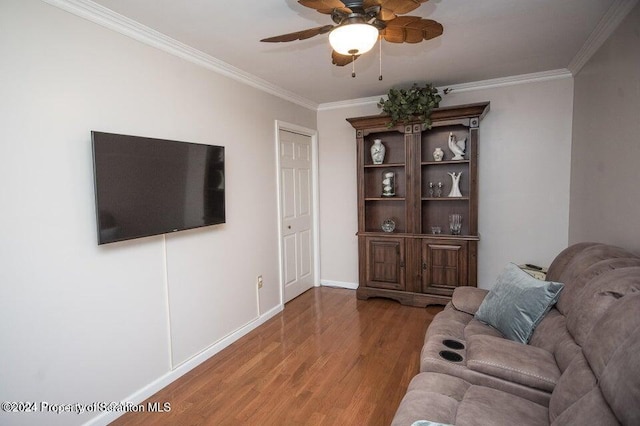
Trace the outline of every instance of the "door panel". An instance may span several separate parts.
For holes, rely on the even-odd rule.
[[[283,240],[284,262],[284,266],[283,270],[284,274],[283,280],[284,279],[285,286],[295,282],[297,278],[297,272],[296,255],[297,251],[296,242],[296,238],[294,234],[284,236]]]
[[[296,215],[295,202],[295,170],[290,168],[282,168],[281,173],[282,195],[282,213],[283,219],[289,220],[294,219]]]
[[[428,240],[426,239],[422,241],[422,275],[423,279],[422,288],[422,293],[431,293],[445,295],[451,295],[456,287],[466,285],[468,248],[466,241]]]
[[[404,275],[404,240],[401,238],[367,238],[366,246],[367,270],[367,279],[366,286],[371,287],[402,290],[405,284]]]
[[[312,251],[312,236],[311,231],[307,230],[300,232],[299,236],[300,242],[300,246],[299,251],[300,255],[299,260],[299,277],[304,278],[308,276],[312,273],[312,262],[310,261],[312,257],[311,255]]]
[[[310,169],[303,169],[301,170],[297,170],[298,178],[298,197],[299,202],[298,205],[298,214],[300,217],[305,216],[309,216],[311,213],[312,198],[311,185],[311,180]]]

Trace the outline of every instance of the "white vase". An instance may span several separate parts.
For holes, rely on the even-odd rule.
[[[436,162],[442,161],[444,156],[444,151],[439,147],[435,149],[433,153],[433,157]]]
[[[385,155],[386,148],[385,147],[382,143],[380,139],[375,139],[373,144],[371,148],[371,155],[373,163],[374,164],[382,164],[384,159]]]
[[[460,178],[462,174],[462,172],[458,172],[457,176],[455,172],[451,173],[451,172],[447,174],[450,175],[452,179],[452,187],[448,197],[462,197],[462,195],[459,186]]]

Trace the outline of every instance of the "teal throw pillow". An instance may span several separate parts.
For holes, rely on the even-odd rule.
[[[487,295],[475,314],[476,319],[493,327],[500,331],[506,338],[527,344],[536,327],[556,302],[564,285],[558,282],[542,281],[534,278],[511,262],[498,277],[494,286]]]

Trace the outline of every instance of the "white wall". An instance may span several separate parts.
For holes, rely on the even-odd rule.
[[[356,107],[322,110],[318,113],[320,180],[319,184],[320,200],[320,231],[321,281],[323,285],[334,285],[352,288],[357,288],[358,279],[357,242],[357,203],[355,130],[344,118],[378,114],[380,110],[373,104]]]
[[[596,241],[617,245],[640,254],[640,193],[638,189],[640,156],[640,3],[630,13],[617,29],[582,69],[575,79],[571,189],[571,199],[569,237],[571,242]]]
[[[279,305],[276,185],[274,120],[280,120],[315,129],[317,113],[249,87],[36,0],[2,0],[0,7],[0,201],[0,341],[0,401],[46,401],[59,404],[100,401],[121,401],[170,375],[174,368]],[[226,146],[227,224],[167,235],[158,236],[97,247],[96,239],[90,130],[97,130]],[[31,415],[1,413],[0,424],[81,424],[95,414]],[[264,287],[257,296],[256,275],[264,275]]]
[[[452,93],[444,97],[442,106],[491,101],[490,111],[481,124],[479,148],[479,229],[481,236],[479,247],[479,287],[490,288],[498,274],[508,262],[548,265],[559,251],[568,245],[569,192],[573,80],[569,77],[554,80],[524,83],[516,85]],[[344,118],[376,114],[381,111],[373,104],[337,109],[321,109],[319,113],[321,192],[320,206],[322,271],[322,282],[357,283],[357,225],[355,131]]]

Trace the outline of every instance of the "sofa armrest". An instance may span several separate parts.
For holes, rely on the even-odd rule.
[[[455,289],[453,293],[451,302],[454,308],[460,311],[474,316],[476,312],[489,291],[486,290],[468,286],[462,286]]]
[[[467,364],[468,368],[475,371],[529,387],[538,389],[548,392],[552,392],[561,374],[554,357],[552,353],[540,348],[501,338],[484,335],[473,335],[467,341]]]

